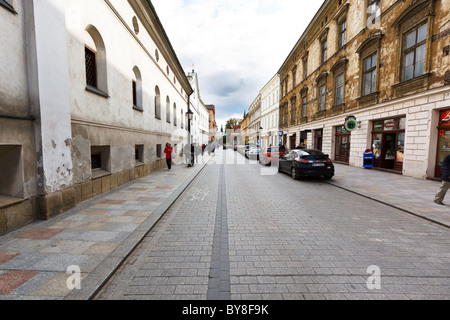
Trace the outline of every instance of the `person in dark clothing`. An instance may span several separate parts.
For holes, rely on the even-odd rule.
[[[169,171],[171,171],[172,163],[172,158],[173,148],[170,143],[167,143],[164,151],[166,155],[166,161],[168,168]]]
[[[195,160],[195,148],[194,144],[191,144],[191,166],[194,166]]]
[[[442,184],[436,196],[434,201],[435,203],[440,205],[444,205],[443,201],[447,192],[450,188],[450,155],[447,155],[442,164],[442,174],[441,176]]]

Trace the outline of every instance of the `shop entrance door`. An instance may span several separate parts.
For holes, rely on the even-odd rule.
[[[395,161],[396,148],[396,144],[397,134],[393,133],[389,134],[384,134],[383,137],[382,159],[382,167],[386,169],[394,169]]]

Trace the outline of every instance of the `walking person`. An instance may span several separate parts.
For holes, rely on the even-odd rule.
[[[184,153],[186,160],[186,164],[188,164],[189,166],[190,162],[190,148],[188,144],[186,144],[184,148]]]
[[[198,158],[198,157],[201,153],[201,147],[197,144],[195,144],[195,155],[196,163],[199,163]]]
[[[190,157],[191,157],[190,161],[191,160],[190,166],[193,167],[195,163],[195,148],[194,144],[191,144]]]
[[[434,201],[435,203],[440,205],[444,205],[443,201],[447,192],[450,188],[450,155],[447,155],[442,164],[442,174],[441,176],[442,184],[436,196]]]
[[[171,171],[172,163],[172,158],[173,148],[170,143],[166,143],[166,147],[164,151],[164,152],[166,155],[166,161],[168,168],[169,171]]]

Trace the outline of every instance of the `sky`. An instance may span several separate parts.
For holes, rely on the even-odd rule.
[[[200,96],[205,105],[216,105],[216,121],[219,128],[230,118],[237,118],[241,119],[261,90],[276,74],[322,4],[323,0],[152,0],[153,5],[186,74],[194,69],[198,76]]]

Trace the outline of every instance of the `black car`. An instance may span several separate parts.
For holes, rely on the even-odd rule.
[[[279,158],[279,172],[289,173],[293,179],[298,179],[301,177],[318,177],[322,176],[326,179],[331,179],[334,175],[335,171],[334,166],[328,155],[325,154],[318,150],[312,149],[305,149],[301,150],[292,150],[284,156]]]

